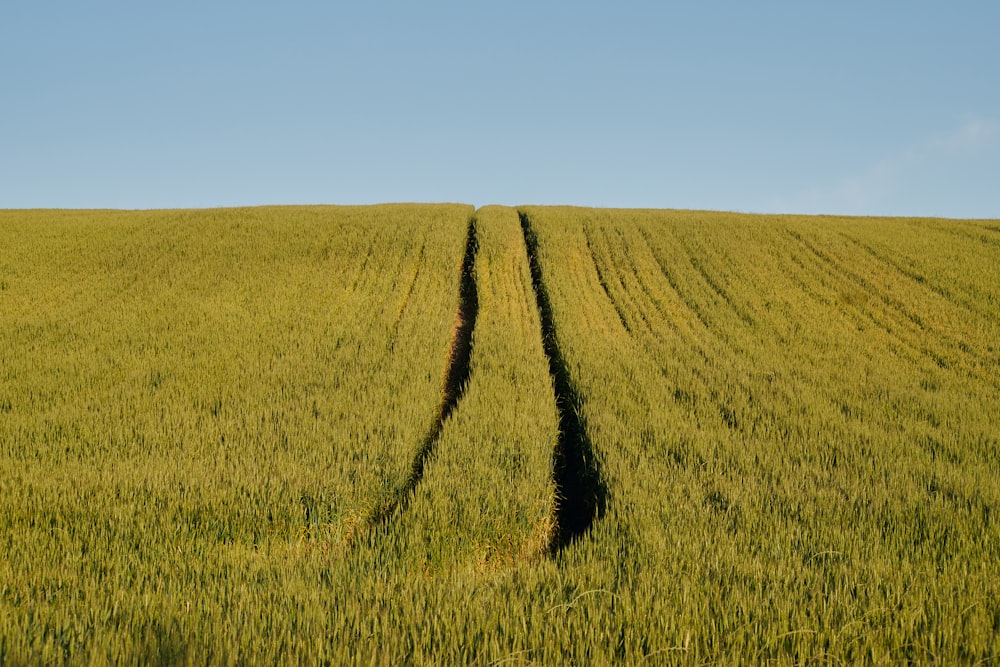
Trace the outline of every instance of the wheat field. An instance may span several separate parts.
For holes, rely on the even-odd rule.
[[[403,204],[148,211],[0,211],[0,664],[900,664],[986,664],[1000,659],[1000,229],[998,221],[767,216],[691,211]]]

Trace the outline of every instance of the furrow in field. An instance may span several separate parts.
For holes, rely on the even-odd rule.
[[[858,270],[848,267],[845,261],[795,230],[789,230],[789,234],[831,270],[830,274],[855,285],[867,295],[876,297],[885,306],[884,313],[895,312],[920,329],[924,328],[921,318],[909,309],[895,297],[874,283],[872,279],[861,274]]]
[[[713,336],[717,335],[705,312],[705,308],[694,299],[692,292],[686,285],[681,283],[680,278],[682,271],[666,259],[658,249],[653,249],[648,231],[642,230],[643,237],[650,248],[659,270],[671,288],[677,295],[688,309],[702,325],[706,331],[711,332]]]
[[[945,299],[952,300],[953,297],[946,288],[928,281],[926,276],[916,268],[904,266],[900,261],[891,257],[885,249],[879,250],[871,244],[841,231],[840,236],[850,244],[866,253],[878,263],[886,266],[891,270],[899,273],[916,283],[936,293]]]
[[[910,221],[912,225],[924,224],[928,227],[966,240],[973,240],[996,249],[1000,249],[1000,226],[994,225],[987,225],[983,226],[966,221],[958,221],[950,220],[946,225],[941,225],[939,221],[923,220]]]
[[[695,317],[686,317],[687,312],[696,315],[661,271],[648,245],[641,239],[628,239],[622,229],[615,229],[615,240],[602,225],[601,243],[607,250],[599,255],[594,254],[595,260],[605,264],[604,271],[615,278],[623,294],[619,298],[627,312],[638,314],[631,319],[641,321],[644,326],[634,332],[649,339],[645,346],[652,346],[661,351],[663,360],[672,360],[690,350],[700,362],[709,363],[710,355],[699,324],[704,324]],[[703,373],[697,364],[690,363],[682,370],[687,377],[683,382],[686,386],[693,379],[702,377]],[[676,376],[679,369],[670,362],[659,364],[663,373]],[[687,390],[678,389],[678,396],[687,395]]]
[[[631,309],[638,313],[644,324],[650,338],[672,359],[678,352],[678,346],[691,351],[703,361],[708,362],[710,341],[702,341],[703,333],[699,324],[704,324],[685,301],[660,267],[646,239],[626,236],[625,230],[620,228],[616,230],[617,244],[612,250],[612,270],[617,269],[620,281],[627,294]],[[718,342],[717,333],[709,329],[713,341]],[[682,316],[686,311],[696,315],[695,319]]]
[[[403,308],[418,278],[425,248],[424,242],[413,239],[408,245],[408,253],[399,257],[399,263],[384,276],[387,281],[391,279],[389,287],[383,291],[377,307],[378,319],[378,328],[372,333],[385,335],[386,344],[383,348],[390,349]],[[408,275],[412,269],[413,273],[412,279]]]
[[[551,551],[556,553],[584,534],[605,511],[607,492],[593,447],[582,419],[581,401],[571,379],[567,365],[559,346],[550,302],[538,256],[538,240],[527,214],[519,211],[533,287],[539,312],[543,343],[556,395],[556,403],[559,416],[559,433],[553,457],[553,479],[556,489],[557,501]]]
[[[697,240],[678,238],[687,251],[690,263],[704,282],[727,307],[746,325],[753,326],[754,320],[733,297],[729,288],[729,277],[716,266],[715,275],[710,271],[707,260],[713,259],[714,253],[710,247]]]
[[[676,315],[685,306],[676,294],[677,300],[672,304],[666,299],[661,285],[656,285],[656,276],[662,277],[657,270],[650,270],[651,259],[648,255],[650,250],[646,244],[632,243],[633,255],[630,255],[630,266],[633,273],[632,277],[637,287],[638,294],[633,295],[636,306],[644,310],[644,318],[648,321],[653,318],[667,328],[672,335],[677,336],[681,333],[681,323]],[[654,327],[650,332],[662,339],[663,332],[656,331]],[[637,254],[645,253],[638,261],[633,258]],[[639,260],[644,264],[643,270],[639,269]]]
[[[601,239],[604,250],[599,261],[595,250],[591,250],[598,270],[602,270],[600,264],[607,264],[603,270],[615,278],[621,292],[618,299],[622,304],[620,310],[628,312],[633,320],[643,323],[633,334],[653,339],[657,345],[667,345],[667,333],[672,339],[677,330],[676,324],[665,316],[657,304],[650,307],[651,296],[644,283],[639,277],[637,267],[630,253],[623,251],[627,244],[619,233],[618,245],[613,245],[606,232]],[[662,331],[657,324],[665,322],[667,331]],[[588,244],[591,236],[588,232]]]
[[[741,360],[758,357],[758,351],[750,347],[746,336],[741,336],[739,341],[727,342],[713,328],[704,330],[697,319],[686,316],[691,309],[661,269],[656,257],[649,231],[639,224],[634,229],[623,225],[618,231],[622,246],[630,248],[630,252],[615,254],[623,258],[619,263],[629,269],[625,279],[635,307],[648,311],[643,318],[651,322],[649,350],[653,359],[662,360],[663,375],[674,382],[673,399],[692,410],[697,403],[714,408],[727,428],[749,431],[764,423],[771,423],[777,420],[772,402],[767,405],[757,403],[749,372],[763,372],[755,368],[749,371]],[[713,300],[717,309],[734,310],[733,301],[746,304],[745,277],[742,271],[732,268],[731,272],[744,280],[729,283],[729,299]],[[704,275],[681,255],[674,264],[687,268],[685,274],[691,278]],[[750,331],[765,331],[767,322],[755,310]],[[721,392],[713,387],[720,373],[726,373],[726,392]],[[719,291],[706,282],[701,292],[708,296]],[[663,225],[658,231],[662,239],[674,226]],[[731,258],[724,254],[716,262],[731,264]],[[748,325],[748,316],[739,318]],[[712,418],[704,411],[703,418]]]
[[[913,357],[923,357],[931,361],[939,368],[959,368],[965,373],[999,387],[1000,385],[987,369],[980,367],[980,360],[967,354],[961,342],[955,343],[949,340],[949,336],[929,325],[922,315],[902,301],[900,297],[879,281],[876,272],[860,262],[857,269],[848,269],[845,260],[820,247],[794,230],[788,230],[789,234],[811,253],[824,267],[827,277],[846,286],[848,303],[842,303],[842,313],[856,312],[861,319],[875,325]],[[871,306],[867,303],[872,297],[881,304],[881,308]]]
[[[361,262],[358,272],[336,308],[343,321],[349,321],[366,330],[366,336],[362,338],[355,337],[352,330],[343,332],[360,351],[361,344],[369,344],[380,350],[386,350],[391,339],[392,328],[391,323],[395,315],[393,303],[398,296],[401,274],[405,274],[412,255],[411,238],[400,238],[398,229],[388,226],[373,235]],[[402,252],[385,253],[385,248],[401,248]]]
[[[685,251],[679,243],[672,254],[668,247],[660,244],[670,238],[676,238],[667,225],[657,229],[655,239],[652,231],[641,225],[635,225],[639,237],[633,241],[634,253],[642,253],[645,257],[645,278],[638,278],[638,282],[646,288],[650,300],[662,317],[660,329],[670,328],[676,331],[668,346],[660,345],[656,358],[665,360],[662,364],[663,374],[672,376],[677,386],[674,391],[674,400],[691,408],[699,394],[703,394],[712,383],[710,378],[716,375],[719,359],[732,355],[734,342],[718,324],[711,306],[699,299],[699,294],[707,295],[709,290],[699,285],[695,276],[700,274],[692,267]],[[654,336],[665,343],[662,331],[653,331]],[[652,297],[654,291],[662,295],[660,301]],[[686,359],[685,363],[677,363],[677,359]]]
[[[460,284],[460,297],[449,354],[449,363],[444,385],[442,405],[438,420],[439,424],[449,417],[463,394],[469,377],[474,330],[479,310],[479,303],[475,272],[476,255],[479,249],[476,226],[477,222],[474,217],[469,223],[465,253],[463,257]]]
[[[676,336],[675,344],[686,346],[702,363],[708,363],[714,347],[720,343],[714,333],[684,295],[653,247],[649,231],[642,226],[636,225],[636,232],[639,238],[633,241],[634,252],[641,255],[644,268],[641,272],[636,268],[638,282],[648,301],[659,315],[664,326],[668,327]],[[708,340],[706,334],[711,334]]]
[[[350,287],[344,290],[344,297],[356,292],[363,277],[367,275],[368,265],[374,253],[376,245],[376,239],[372,236],[368,241],[367,247],[365,251],[361,256],[363,258],[354,275],[354,277],[350,282]]]
[[[623,245],[631,246],[631,252],[626,256],[631,273],[630,278],[632,297],[636,307],[649,312],[643,316],[650,325],[650,335],[658,344],[661,358],[676,359],[687,358],[684,370],[687,382],[708,385],[708,376],[712,372],[705,369],[714,365],[720,355],[731,351],[731,346],[695,309],[690,298],[684,296],[682,289],[672,278],[664,260],[659,257],[653,247],[649,231],[637,224],[634,238],[626,238],[623,230],[619,230]],[[677,389],[683,394],[686,390]]]
[[[819,269],[820,275],[816,275],[814,271],[809,271],[809,275],[826,287],[840,292],[840,312],[857,320],[860,326],[867,324],[876,326],[885,334],[902,345],[911,352],[920,353],[900,330],[918,325],[913,319],[895,309],[890,300],[882,299],[883,295],[877,292],[868,280],[845,267],[821,248],[794,230],[788,230],[788,234],[806,250]],[[867,302],[873,297],[881,302],[885,307],[877,310],[867,306]],[[906,322],[892,317],[893,312],[903,316]]]
[[[416,571],[434,573],[458,570],[475,577],[536,564],[551,551],[557,493],[552,477],[552,457],[559,430],[558,411],[542,340],[540,322],[520,223],[515,209],[489,205],[476,211],[476,238],[475,283],[478,307],[467,388],[443,428],[405,512],[392,520],[378,539],[380,553]]]
[[[906,295],[912,303],[910,307],[922,321],[926,329],[934,335],[927,342],[938,342],[944,345],[949,356],[956,358],[966,357],[974,365],[981,363],[984,359],[962,339],[955,336],[954,323],[963,320],[989,320],[990,316],[987,310],[979,307],[981,302],[951,285],[939,283],[928,277],[929,271],[901,253],[896,253],[901,259],[894,258],[891,249],[885,246],[877,247],[873,243],[842,233],[843,238],[853,246],[863,251],[877,267],[888,274],[881,278],[888,288]],[[902,285],[892,279],[900,274],[909,280]]]
[[[583,226],[583,230],[586,241],[586,246],[591,258],[600,284],[604,292],[614,309],[622,326],[628,333],[632,333],[631,329],[620,306],[611,292],[592,245],[591,238],[586,226]]]
[[[412,278],[399,304],[394,322],[392,326],[387,348],[390,353],[394,352],[399,333],[400,326],[405,312],[415,289],[424,261],[425,246],[422,245],[419,252]]]
[[[727,350],[728,346],[720,342],[712,329],[705,330],[703,321],[697,318],[693,309],[682,297],[666,274],[662,272],[649,244],[640,233],[633,237],[627,236],[623,228],[605,228],[601,238],[607,250],[601,255],[607,264],[606,270],[616,278],[624,293],[621,299],[628,304],[628,312],[637,314],[645,326],[636,331],[643,336],[643,353],[649,353],[648,362],[658,367],[663,377],[669,377],[674,386],[672,393],[673,401],[692,408],[698,396],[706,395],[710,376],[715,372],[709,368],[715,365],[721,350]],[[687,359],[684,364],[677,363],[676,359]],[[725,412],[720,405],[720,414]]]
[[[703,238],[702,220],[697,225],[679,224],[680,220],[664,221],[668,224],[657,225],[649,230],[641,221],[633,227],[645,243],[626,238],[624,229],[617,230],[624,246],[636,248],[645,245],[666,281],[692,312],[720,343],[728,345],[732,342],[729,320],[733,314],[741,321],[741,326],[753,326],[753,316],[747,309],[748,304],[735,297],[734,271],[726,269],[729,257]],[[634,264],[637,280],[642,272]],[[622,256],[630,260],[630,252],[623,251]]]
[[[632,319],[639,319],[646,331],[657,332],[657,327],[651,320],[648,312],[638,304],[634,288],[635,284],[638,280],[638,271],[632,253],[632,247],[618,229],[615,234],[615,240],[605,231],[605,245],[614,261],[608,262],[608,272],[614,275],[621,290],[618,300],[621,308],[625,313],[632,315]]]
[[[449,347],[440,404],[431,426],[416,453],[406,480],[387,501],[376,508],[370,521],[373,525],[383,523],[397,513],[405,509],[415,489],[423,477],[425,466],[440,436],[445,422],[450,416],[461,399],[468,383],[473,342],[473,334],[479,309],[479,304],[475,273],[475,264],[478,247],[475,217],[469,220],[465,251],[462,263],[459,290],[459,301]]]

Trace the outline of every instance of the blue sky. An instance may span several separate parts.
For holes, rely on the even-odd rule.
[[[1000,218],[1000,3],[994,2],[575,2],[210,2],[144,2],[9,0],[0,4],[0,207],[91,207],[132,208],[405,201],[689,208],[749,211]]]

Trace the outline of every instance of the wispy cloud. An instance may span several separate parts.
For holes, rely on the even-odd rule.
[[[995,140],[1000,130],[996,121],[973,117],[948,133],[930,137],[906,150],[878,161],[830,186],[812,187],[786,197],[775,197],[771,203],[771,209],[777,212],[864,214],[878,213],[879,204],[904,187],[907,180],[925,166],[944,159],[956,160],[988,148]]]
[[[927,144],[925,153],[931,153],[930,157],[937,153],[957,154],[979,150],[993,141],[997,134],[999,128],[995,122],[979,119],[968,121],[956,130],[945,136],[933,139]]]

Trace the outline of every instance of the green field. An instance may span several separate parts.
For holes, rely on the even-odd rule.
[[[1000,658],[1000,221],[762,216],[687,211],[443,205],[385,205],[158,211],[0,211],[0,664],[761,664],[996,664]]]

